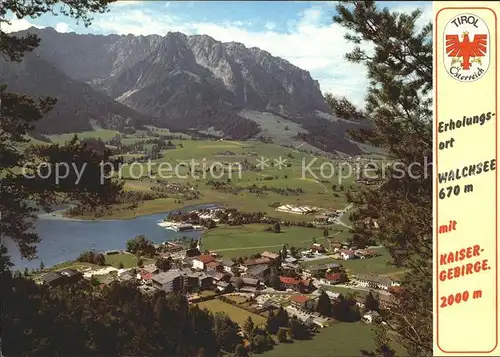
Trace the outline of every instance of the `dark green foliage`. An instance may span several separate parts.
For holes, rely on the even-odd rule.
[[[269,313],[266,324],[266,328],[268,332],[272,334],[276,334],[278,332],[279,328],[278,322],[276,316],[272,310],[270,310]]]
[[[126,246],[127,251],[131,253],[139,256],[143,255],[151,257],[155,254],[156,250],[153,243],[151,241],[147,240],[145,236],[140,235],[132,239],[127,241]]]
[[[289,333],[291,338],[297,340],[301,340],[308,339],[310,336],[310,332],[308,328],[301,322],[295,317],[293,317],[290,321],[289,329]]]
[[[105,256],[101,253],[97,253],[93,251],[87,251],[83,253],[77,258],[77,261],[81,262],[85,262],[102,266],[106,264]]]
[[[280,343],[286,342],[287,340],[287,334],[285,329],[284,328],[280,328],[277,334],[277,338]]]
[[[364,113],[361,111],[345,97],[338,98],[329,93],[326,93],[325,98],[326,102],[336,115],[342,118],[349,120],[358,120],[364,118]],[[335,191],[335,188],[332,189]]]
[[[243,326],[243,330],[246,334],[247,336],[251,336],[255,328],[255,324],[254,323],[250,316],[249,316],[245,322]]]
[[[280,307],[276,316],[276,319],[278,327],[287,327],[289,323],[289,316],[287,311],[282,308],[284,307]]]
[[[375,240],[385,245],[390,253],[396,266],[406,269],[407,273],[402,280],[402,293],[396,294],[396,300],[387,320],[397,339],[407,350],[407,354],[413,356],[432,356],[433,349],[432,248],[432,170],[428,163],[432,163],[432,80],[433,76],[432,47],[432,24],[428,24],[421,29],[417,28],[416,21],[422,13],[418,9],[410,14],[397,13],[377,7],[374,1],[350,1],[339,3],[334,21],[350,31],[346,38],[356,45],[366,42],[374,47],[373,55],[357,48],[346,56],[349,61],[366,65],[370,82],[364,113],[374,124],[374,129],[352,134],[359,140],[384,148],[407,172],[404,176],[390,169],[385,171],[384,183],[379,189],[365,189],[357,195],[351,195],[350,200],[358,204],[357,216],[361,219],[378,215],[380,229],[369,231],[357,226],[355,233],[368,240]],[[388,349],[387,345],[379,345],[379,353]],[[389,340],[377,339],[385,344]]]
[[[135,285],[123,285],[115,283],[101,289],[97,279],[85,280],[74,286],[53,288],[38,284],[17,274],[13,276],[8,269],[12,266],[5,247],[0,245],[2,319],[2,353],[11,356],[115,356],[122,355],[175,356],[217,356],[221,349],[231,351],[241,340],[237,335],[237,325],[226,317],[222,319],[195,307],[189,308],[185,297],[160,292],[150,295],[142,294]],[[22,94],[8,92],[6,86],[0,84],[1,111],[0,130],[0,165],[3,177],[0,191],[1,237],[9,236],[16,242],[23,257],[32,259],[36,254],[37,235],[32,231],[36,210],[26,202],[32,201],[45,208],[62,200],[80,202],[91,207],[113,203],[122,188],[119,183],[104,179],[101,183],[99,162],[109,160],[109,153],[99,141],[75,139],[63,146],[53,145],[21,151],[25,135],[31,131],[36,123],[54,107],[56,100],[52,98],[34,99]],[[5,23],[10,11],[19,19],[26,17],[36,18],[48,12],[66,15],[82,20],[88,26],[91,12],[105,12],[109,0],[58,1],[47,0],[31,1],[7,0],[0,2],[0,23]],[[74,164],[79,168],[87,165],[80,182],[75,182],[73,174],[57,183],[49,179],[26,179],[15,168],[41,161]],[[22,61],[25,52],[31,52],[39,45],[39,39],[33,35],[23,37],[7,34],[0,30],[0,52],[7,61]],[[131,244],[131,249],[147,255],[152,253],[151,245],[143,238]],[[102,264],[102,256],[87,253],[80,259]],[[67,117],[68,122],[75,118]]]
[[[352,297],[345,297],[345,298],[341,296],[333,305],[332,311],[332,315],[336,320],[344,322],[355,322],[361,320],[361,314],[358,306],[357,305],[356,300]]]
[[[102,289],[89,284],[75,288],[68,287],[52,288],[36,285],[33,281],[22,278],[13,278],[9,272],[2,274],[2,349],[5,354],[11,356],[27,355],[34,356],[62,355],[81,356],[124,355],[175,356],[196,356],[202,347],[206,356],[215,356],[219,349],[216,336],[229,348],[240,341],[237,336],[235,324],[228,319],[224,319],[224,329],[219,322],[220,331],[214,328],[214,318],[211,314],[196,307],[189,308],[185,298],[177,295],[169,295],[159,292],[152,296],[144,295],[133,286],[123,285],[116,283]]]
[[[33,231],[33,220],[36,216],[36,209],[26,203],[31,200],[44,207],[54,204],[63,196],[68,200],[82,201],[94,205],[111,203],[114,195],[121,190],[121,185],[109,181],[102,185],[99,180],[95,182],[96,163],[107,158],[105,153],[95,153],[80,144],[72,143],[67,147],[54,145],[49,148],[23,151],[18,148],[27,140],[23,137],[32,130],[37,121],[49,113],[56,103],[55,98],[46,98],[34,99],[22,94],[8,92],[6,85],[0,84],[1,113],[0,130],[0,165],[4,175],[0,191],[0,210],[2,214],[0,225],[0,233],[2,237],[9,236],[16,242],[23,257],[32,258],[37,254],[35,245],[39,239]],[[7,14],[12,11],[19,20],[25,17],[37,18],[47,12],[60,13],[82,20],[86,25],[91,21],[89,15],[93,12],[105,12],[109,0],[90,0],[66,2],[43,0],[35,2],[8,0],[0,3],[0,23],[7,23]],[[85,170],[82,182],[77,183],[70,177],[57,184],[52,179],[27,179],[13,169],[40,161],[75,163],[79,168],[84,162],[89,161],[89,168]],[[27,35],[23,37],[7,34],[0,29],[0,53],[7,62],[20,62],[26,52],[32,52],[39,44],[39,38],[34,35]],[[71,151],[73,156],[66,155]]]
[[[274,341],[271,335],[268,334],[268,332],[259,328],[255,328],[251,337],[250,338],[250,348],[253,353],[257,354],[262,353],[269,350],[273,348],[274,344]]]
[[[208,229],[211,229],[216,227],[216,223],[215,221],[211,219],[206,219],[208,220],[202,220],[200,223],[205,227]]]
[[[163,271],[167,271],[171,269],[172,265],[172,260],[169,258],[159,258],[156,262],[155,264],[157,268]]]
[[[237,345],[241,343],[241,337],[237,334],[239,329],[237,324],[230,319],[226,314],[221,313],[217,313],[214,317],[214,327],[215,339],[218,345],[223,351],[230,352],[234,352]]]
[[[285,245],[284,245],[280,252],[280,257],[281,261],[283,261],[287,258],[288,254],[287,246]]]
[[[281,287],[281,282],[278,275],[274,274],[269,278],[269,286],[277,290],[279,290]]]
[[[282,308],[281,306],[276,314],[272,311],[269,312],[268,318],[266,324],[266,329],[268,333],[274,334],[278,333],[279,329],[282,328],[288,328],[289,324],[289,317],[287,311]]]
[[[248,352],[246,348],[241,344],[238,344],[235,349],[234,357],[244,357],[248,356]]]
[[[90,279],[90,284],[95,287],[99,285],[100,283],[96,276],[93,275]]]
[[[378,299],[373,296],[372,292],[371,292],[366,296],[364,305],[365,311],[379,311],[380,307],[380,304]]]
[[[316,307],[316,311],[320,314],[324,316],[331,316],[332,312],[332,304],[329,297],[328,296],[323,290],[318,298],[318,302]]]

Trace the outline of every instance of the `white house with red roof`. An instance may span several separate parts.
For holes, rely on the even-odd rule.
[[[323,283],[331,285],[337,284],[341,283],[342,275],[341,273],[334,273],[330,274],[326,274],[324,278],[322,280]]]
[[[350,250],[344,249],[345,250],[340,250],[340,257],[344,260],[356,259],[356,255],[354,250]]]
[[[292,289],[296,291],[308,291],[311,285],[311,280],[307,279],[302,280],[291,277],[279,276],[281,277],[279,277],[282,289]]]
[[[206,254],[204,255],[200,255],[196,257],[194,257],[192,261],[192,265],[193,269],[201,270],[205,270],[207,266],[208,263],[215,262],[215,258],[210,255]]]

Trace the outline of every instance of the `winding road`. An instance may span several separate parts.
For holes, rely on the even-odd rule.
[[[340,215],[339,216],[335,218],[335,223],[341,225],[350,229],[352,229],[352,227],[341,221],[341,219],[354,205],[355,204],[351,203],[349,205],[342,210]]]

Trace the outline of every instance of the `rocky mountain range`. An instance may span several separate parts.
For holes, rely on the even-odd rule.
[[[93,122],[107,128],[152,124],[176,131],[199,131],[241,140],[259,137],[290,146],[304,145],[326,151],[338,151],[353,154],[361,153],[360,146],[346,138],[346,129],[367,125],[360,122],[350,122],[334,117],[326,104],[318,82],[312,79],[309,73],[280,58],[258,48],[248,48],[237,42],[222,43],[206,35],[189,36],[173,31],[164,36],[83,35],[72,33],[59,33],[51,28],[39,29],[31,28],[25,32],[36,33],[41,39],[41,44],[33,54],[29,54],[20,65],[0,61],[0,83],[7,83],[9,90],[22,92],[32,95],[50,95],[58,98],[58,105],[36,128],[42,133],[70,132],[88,130]]]

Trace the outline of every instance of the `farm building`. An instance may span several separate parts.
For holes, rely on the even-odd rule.
[[[276,207],[276,211],[288,213],[295,214],[303,215],[312,213],[317,211],[318,209],[315,207],[306,206],[294,205],[282,205],[277,208]]]

